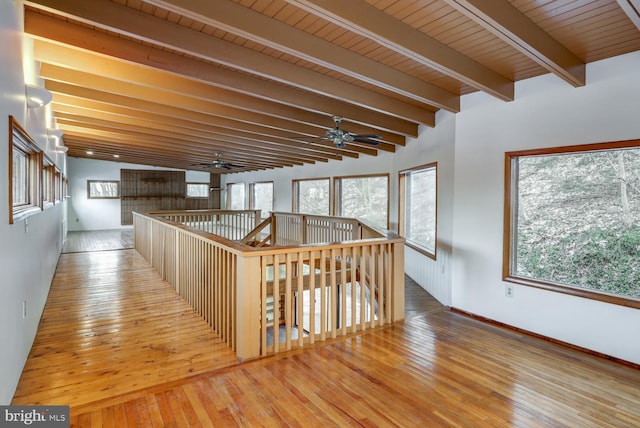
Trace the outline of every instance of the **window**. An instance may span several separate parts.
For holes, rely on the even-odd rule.
[[[112,199],[120,197],[120,182],[111,180],[88,180],[87,185],[88,199]]]
[[[209,194],[209,183],[186,183],[186,197],[191,198],[208,198]]]
[[[355,218],[362,220],[374,226],[384,229],[388,229],[389,180],[387,174],[381,175],[342,177],[336,178],[335,182],[337,202],[336,211],[339,216]]]
[[[273,182],[258,182],[249,184],[250,192],[250,198],[249,205],[250,209],[260,209],[262,219],[267,218],[273,210],[274,195],[273,188]]]
[[[322,179],[309,179],[293,180],[293,212],[317,215],[330,215],[330,182],[327,177]]]
[[[632,142],[622,142],[506,153],[505,216],[505,228],[503,275],[505,280],[624,305],[640,308],[640,189],[640,139]]]
[[[228,183],[227,186],[227,201],[226,205],[228,210],[245,210],[245,188],[244,183]]]
[[[12,208],[9,218],[10,225],[20,219],[42,210],[42,187],[43,156],[42,152],[31,138],[12,116],[9,116],[9,134],[11,138],[11,144],[9,144],[9,175],[11,179],[9,186],[9,201]]]
[[[43,185],[43,201],[45,204],[50,206],[51,204],[55,203],[55,166],[49,158],[45,156],[43,162],[43,177],[42,181]]]
[[[400,190],[399,195],[399,226],[400,234],[406,238],[407,245],[428,256],[435,259],[436,251],[437,179],[437,164],[434,163],[400,172],[399,179]]]

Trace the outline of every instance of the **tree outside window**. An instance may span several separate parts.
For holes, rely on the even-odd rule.
[[[634,146],[629,142],[581,146],[543,151],[506,153],[507,189],[505,213],[509,235],[505,241],[504,277],[508,280],[541,286],[564,292],[632,306],[640,307],[640,197],[640,141],[636,141]]]
[[[337,214],[341,216],[355,218],[362,220],[372,225],[385,230],[388,228],[389,181],[388,175],[380,175],[349,177],[340,177],[335,179],[337,202]]]
[[[401,172],[399,177],[400,189],[400,211],[401,215],[399,220],[400,234],[406,238],[407,245],[435,259],[436,251],[437,177],[437,164],[433,163]]]
[[[294,203],[293,210],[294,212],[317,215],[330,215],[330,181],[327,177],[326,179],[313,179],[293,180],[293,187]]]

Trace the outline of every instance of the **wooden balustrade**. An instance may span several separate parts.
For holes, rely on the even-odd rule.
[[[244,360],[276,353],[398,321],[404,319],[404,239],[392,234],[384,234],[350,219],[282,213],[273,213],[271,231],[277,243],[286,242],[290,244],[256,248],[187,226],[199,222],[186,214],[142,214],[134,213],[135,247],[235,351],[239,359]],[[192,219],[181,224],[172,219]],[[359,239],[365,233],[368,239]]]
[[[254,229],[261,217],[261,210],[190,210],[188,211],[154,211],[148,212],[148,214],[184,225],[233,240],[240,240],[250,231]]]

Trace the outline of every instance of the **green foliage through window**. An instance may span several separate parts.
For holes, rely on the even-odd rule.
[[[510,274],[515,277],[526,278],[598,293],[640,299],[640,147],[590,151],[574,151],[567,153],[526,156],[512,156],[511,161],[511,259]]]

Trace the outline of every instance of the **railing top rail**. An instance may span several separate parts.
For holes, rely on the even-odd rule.
[[[162,218],[161,216],[148,213],[143,213],[133,212],[134,217],[137,216],[145,217],[157,222],[163,223],[173,228],[179,229],[188,234],[203,239],[213,241],[228,248],[232,253],[241,254],[245,257],[284,254],[294,251],[316,251],[330,249],[338,249],[357,246],[364,246],[373,244],[398,243],[404,243],[406,239],[392,232],[383,233],[364,224],[362,226],[372,231],[380,236],[356,240],[347,240],[339,242],[330,242],[295,245],[290,245],[266,247],[254,247],[213,234]],[[150,213],[157,213],[170,212],[172,211],[154,211]],[[362,224],[358,220],[346,218],[349,220],[355,220]],[[303,215],[298,213],[291,213],[297,215]],[[190,211],[183,211],[182,212],[187,213]],[[331,219],[336,217],[327,217]]]
[[[254,213],[258,213],[262,210],[231,210],[209,209],[198,209],[196,210],[160,210],[148,211],[144,213],[138,213],[141,214],[146,214],[150,216],[177,215],[202,214],[211,214],[215,215],[226,214],[239,214]]]

